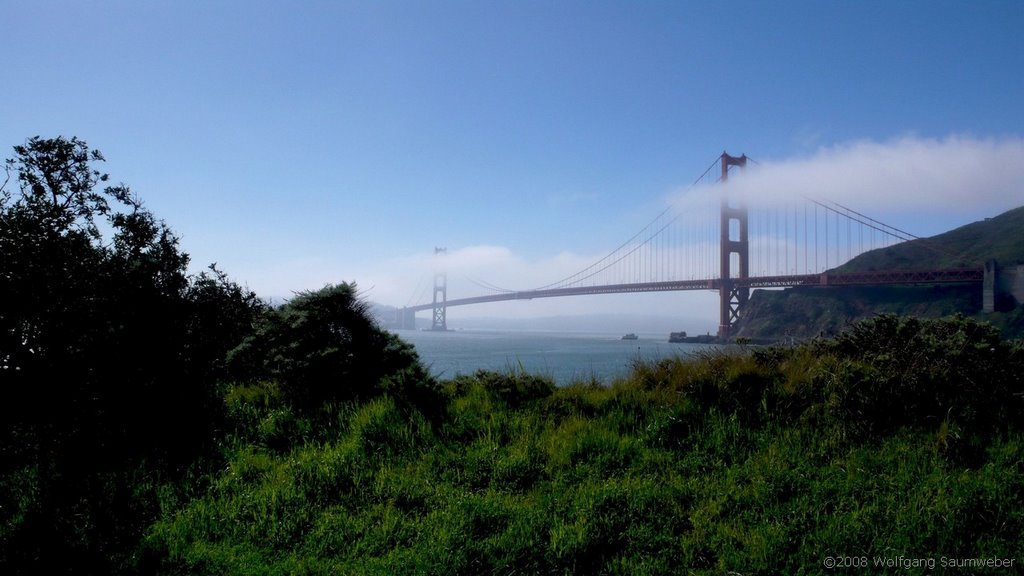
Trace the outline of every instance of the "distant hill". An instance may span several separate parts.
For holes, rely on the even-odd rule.
[[[993,313],[983,313],[980,286],[939,286],[913,286],[802,288],[755,291],[738,327],[737,336],[761,339],[806,338],[837,333],[850,323],[882,313],[891,313],[928,318],[940,317],[960,313],[993,323],[1007,337],[1024,337],[1024,305],[1018,301],[1006,309]],[[867,252],[830,272],[851,272],[940,268],[979,267],[992,258],[1002,266],[1024,264],[1024,207],[1019,207],[995,217],[972,223],[938,235]]]
[[[884,270],[907,270],[937,268],[980,267],[988,260],[993,259],[1003,265],[1024,264],[1024,206],[1006,212],[998,216],[975,222],[935,236],[901,243],[887,248],[874,250],[862,254],[833,271],[837,272],[854,272]]]

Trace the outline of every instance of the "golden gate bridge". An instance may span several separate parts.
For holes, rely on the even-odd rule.
[[[398,309],[398,325],[403,328],[415,328],[415,313],[431,309],[433,330],[447,330],[447,308],[493,302],[602,294],[702,290],[716,291],[719,295],[719,339],[730,338],[747,305],[751,289],[805,286],[982,283],[986,277],[983,267],[844,272],[841,266],[860,254],[906,241],[927,241],[840,204],[806,197],[784,203],[738,194],[728,185],[731,173],[757,163],[745,155],[736,157],[723,152],[689,188],[717,187],[720,191],[714,216],[705,209],[670,206],[629,239],[592,264],[557,281],[528,290],[508,290],[486,283],[476,282],[491,293],[448,300],[447,274],[441,269],[434,276],[433,296],[430,302]],[[444,254],[444,248],[436,248],[435,254]]]

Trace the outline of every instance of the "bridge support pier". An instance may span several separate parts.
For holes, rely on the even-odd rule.
[[[983,312],[990,313],[995,311],[995,304],[997,273],[997,264],[995,260],[987,260],[984,265],[983,288]]]
[[[728,171],[731,166],[746,167],[747,156],[733,157],[724,152],[720,157],[721,171],[721,181],[723,185],[720,225],[720,322],[717,336],[722,339],[729,338],[749,299],[750,287],[737,285],[735,279],[749,279],[749,246],[748,209],[742,200],[735,206],[731,204],[727,187]],[[732,270],[733,254],[737,255],[737,274],[733,277]]]
[[[998,310],[1009,309],[1024,302],[1024,265],[1001,266],[994,260],[987,260],[984,266],[983,285],[983,312],[990,313]]]
[[[402,330],[415,330],[416,326],[415,310],[405,307],[396,310],[396,326]]]

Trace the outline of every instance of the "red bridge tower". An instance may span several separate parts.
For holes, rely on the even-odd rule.
[[[721,183],[723,187],[720,226],[720,321],[717,336],[722,339],[729,338],[733,329],[748,301],[750,290],[746,284],[737,285],[735,279],[749,279],[749,245],[748,210],[741,198],[735,205],[730,202],[729,191],[727,185],[729,167],[734,166],[745,168],[747,161],[745,154],[739,157],[735,157],[723,152],[720,158],[721,170]],[[737,276],[732,276],[733,254],[736,254]]]

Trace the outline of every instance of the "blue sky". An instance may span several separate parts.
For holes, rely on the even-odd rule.
[[[889,169],[906,154],[935,169],[924,181],[979,183],[938,197],[930,190],[874,188],[866,208],[854,194],[844,200],[924,236],[1024,203],[1024,146],[1024,1],[829,2],[75,2],[0,0],[0,51],[5,57],[5,80],[0,91],[0,145],[7,150],[31,136],[76,135],[104,152],[111,177],[126,183],[180,235],[197,271],[212,261],[265,297],[280,298],[330,282],[356,281],[371,299],[400,306],[415,299],[435,246],[446,246],[476,278],[523,289],[553,281],[618,246],[676,198],[723,150],[749,155],[779,173],[806,168],[808,189],[828,191],[838,179]],[[679,294],[508,304],[449,314],[541,315],[609,310],[706,315],[707,296]],[[960,148],[989,150],[1002,164],[986,167],[984,153],[958,164]],[[452,293],[471,296],[478,288],[450,277]]]

